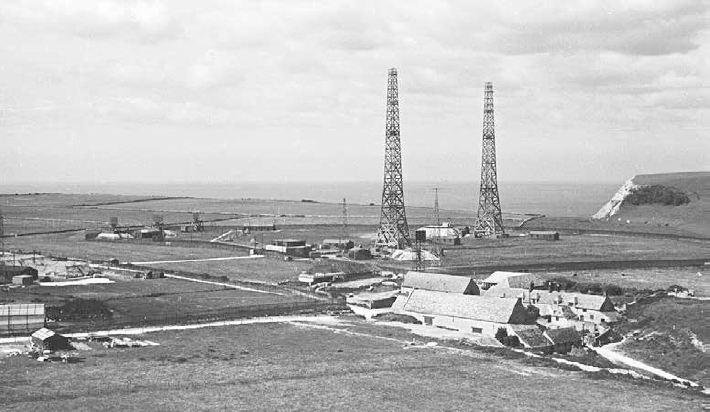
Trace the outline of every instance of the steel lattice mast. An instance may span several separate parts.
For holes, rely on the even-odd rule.
[[[480,186],[479,203],[477,217],[474,227],[474,235],[478,237],[504,234],[497,179],[496,153],[495,146],[495,131],[493,97],[493,86],[492,82],[486,82],[484,96],[483,142]]]
[[[400,134],[397,76],[397,69],[393,68],[389,70],[388,79],[386,125],[384,174],[380,226],[377,233],[376,245],[387,245],[400,247],[404,245],[412,245],[409,236],[409,230],[405,211],[402,172]]]

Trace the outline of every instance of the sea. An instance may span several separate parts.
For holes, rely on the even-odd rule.
[[[312,200],[320,202],[341,203],[345,197],[348,204],[381,204],[382,182],[262,182],[178,183],[115,183],[34,183],[0,184],[0,193],[49,193],[82,194],[94,193],[151,196],[171,196],[228,199],[245,199]],[[563,183],[499,182],[500,203],[505,213],[522,213],[543,214],[547,216],[588,217],[597,212],[614,194],[623,183],[587,183],[569,182]],[[438,188],[439,209],[472,211],[477,209],[479,186],[478,182],[404,182],[405,205],[419,207],[434,207],[435,188]]]

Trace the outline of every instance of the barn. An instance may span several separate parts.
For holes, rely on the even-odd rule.
[[[530,324],[534,322],[530,317],[519,299],[511,298],[490,298],[474,295],[467,295],[416,289],[407,295],[403,294],[399,296],[393,305],[393,311],[398,314],[410,315],[424,324],[469,333],[493,337],[499,328],[505,328],[509,334],[513,334],[512,324]]]

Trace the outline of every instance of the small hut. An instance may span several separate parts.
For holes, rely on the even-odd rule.
[[[32,346],[41,350],[48,350],[53,351],[65,349],[71,349],[68,338],[65,337],[47,328],[42,328],[31,334],[31,342]]]

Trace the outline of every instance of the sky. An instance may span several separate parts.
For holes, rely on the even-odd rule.
[[[398,68],[404,181],[472,181],[480,175],[484,82],[494,83],[498,176],[500,181],[622,182],[636,174],[710,169],[710,2],[691,0],[542,1],[359,1],[103,0],[13,0],[0,3],[0,183],[33,182],[238,182],[379,181],[383,174],[387,73],[392,66]]]

